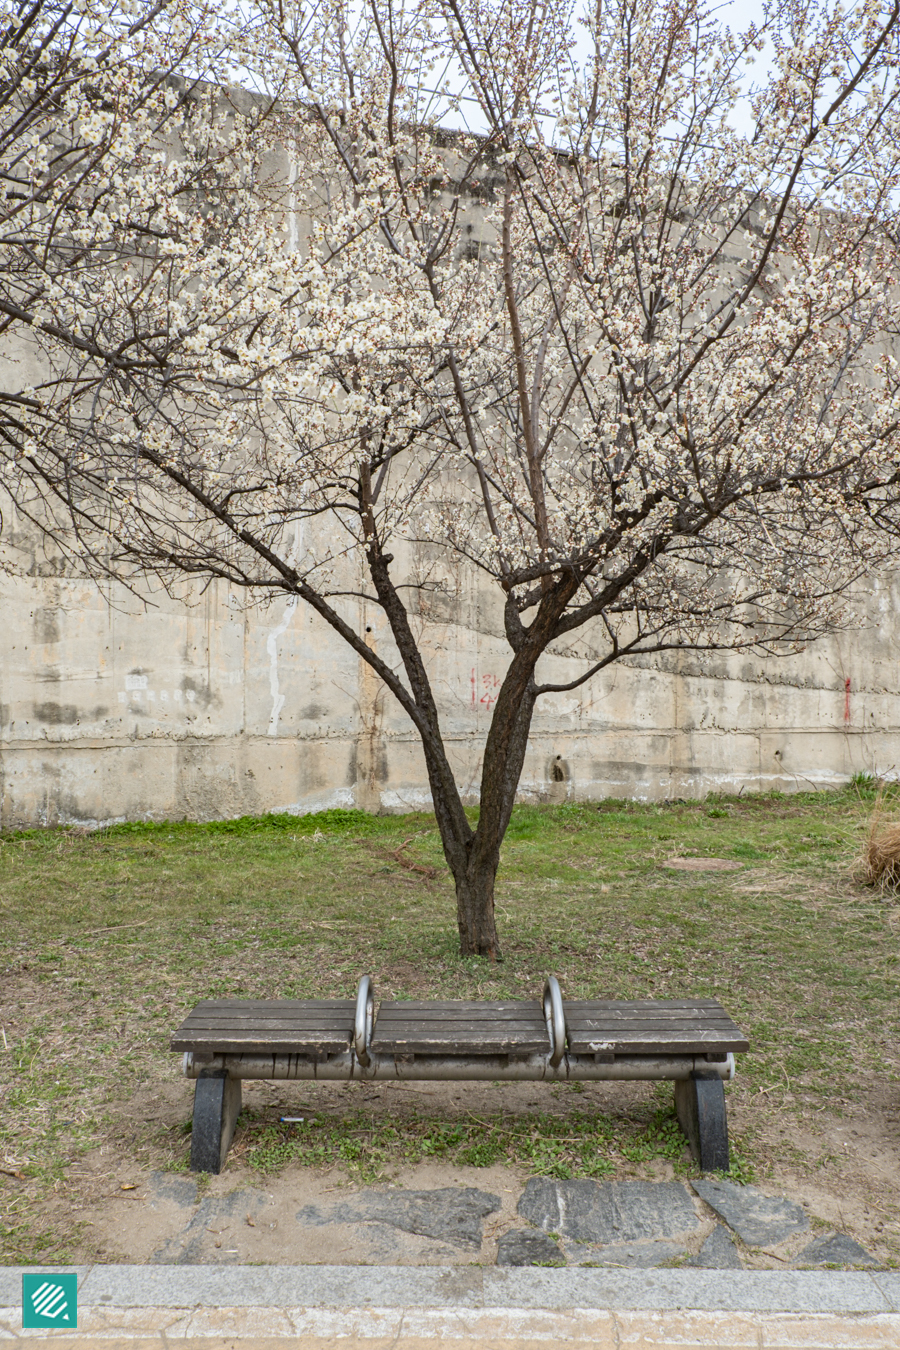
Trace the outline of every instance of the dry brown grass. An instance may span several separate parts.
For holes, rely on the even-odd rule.
[[[884,823],[877,813],[872,818],[861,862],[860,870],[863,880],[870,886],[877,887],[883,892],[900,890],[900,823],[894,822]]]

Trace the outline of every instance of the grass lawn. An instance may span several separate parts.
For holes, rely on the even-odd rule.
[[[643,805],[608,800],[597,805],[517,808],[502,853],[497,902],[504,962],[459,961],[452,890],[432,816],[370,817],[354,812],[216,823],[123,826],[93,833],[48,831],[0,836],[0,1245],[5,1261],[63,1260],[83,1247],[77,1209],[65,1207],[68,1184],[86,1156],[129,1157],[154,1168],[185,1168],[191,1095],[167,1040],[193,1002],[207,996],[352,997],[360,973],[372,975],[378,996],[523,997],[539,995],[547,973],[555,973],[568,997],[716,997],[748,1035],[752,1044],[728,1093],[736,1178],[829,1188],[870,1217],[885,1259],[900,1261],[900,1207],[895,1180],[900,1124],[897,907],[854,881],[851,870],[872,810],[871,792],[857,788],[839,792]],[[437,1156],[476,1166],[500,1161],[552,1176],[642,1174],[642,1168],[689,1169],[666,1090],[648,1085],[618,1118],[598,1115],[577,1085],[552,1089],[546,1110],[523,1115],[506,1112],[498,1089],[496,1111],[479,1117],[446,1107],[406,1116],[344,1097],[301,1135],[279,1124],[276,1105],[246,1111],[232,1153],[237,1162],[271,1175],[287,1162],[344,1167],[361,1179],[384,1177],[395,1166]],[[708,872],[666,868],[673,856],[715,857],[741,864],[737,870]],[[157,1113],[133,1106],[168,1094],[181,1105]]]

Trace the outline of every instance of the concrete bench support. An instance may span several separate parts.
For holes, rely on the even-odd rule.
[[[688,1079],[676,1080],[674,1086],[676,1112],[679,1123],[688,1140],[694,1157],[702,1171],[728,1170],[730,1166],[726,1106],[723,1082],[718,1074],[704,1070],[695,1070]]]
[[[241,1105],[241,1080],[230,1076],[227,1069],[203,1069],[196,1080],[192,1128],[190,1170],[219,1174],[224,1164],[232,1139]]]

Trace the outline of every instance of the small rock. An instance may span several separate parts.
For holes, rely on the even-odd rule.
[[[565,1258],[557,1243],[544,1232],[525,1230],[513,1230],[505,1234],[499,1239],[498,1246],[497,1265],[518,1267],[553,1264],[565,1265]]]
[[[808,1218],[800,1206],[784,1198],[766,1196],[754,1187],[737,1185],[726,1181],[699,1180],[692,1182],[694,1190],[739,1236],[748,1246],[757,1247],[776,1245],[787,1238],[808,1228]]]
[[[692,1232],[700,1225],[687,1191],[679,1183],[561,1181],[533,1178],[528,1181],[518,1207],[521,1216],[547,1232],[556,1232],[571,1240],[605,1245],[644,1239],[669,1238]]]
[[[876,1265],[877,1261],[865,1248],[845,1234],[833,1233],[818,1237],[799,1253],[794,1260],[796,1265],[824,1265],[829,1264],[845,1266]]]
[[[734,1243],[725,1227],[718,1223],[712,1232],[703,1243],[698,1253],[687,1262],[687,1266],[715,1269],[733,1269],[742,1268],[742,1262]]]

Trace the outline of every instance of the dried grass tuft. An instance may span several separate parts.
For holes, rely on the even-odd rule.
[[[882,824],[876,817],[871,824],[861,863],[861,870],[864,881],[869,885],[878,887],[883,891],[900,890],[900,823]]]

